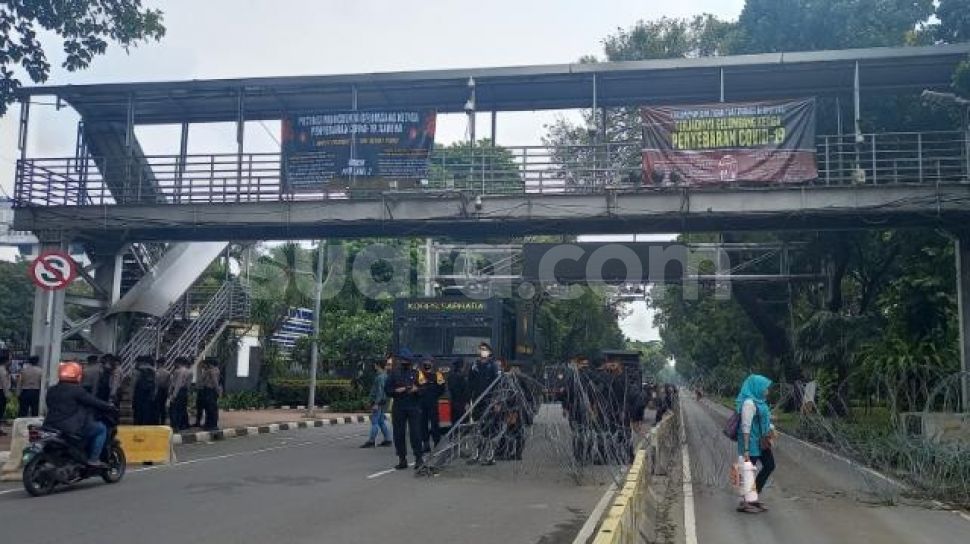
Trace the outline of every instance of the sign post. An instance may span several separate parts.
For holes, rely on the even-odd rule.
[[[46,304],[46,312],[44,316],[45,336],[42,361],[45,379],[41,383],[40,401],[41,413],[46,412],[46,393],[55,368],[55,354],[60,352],[55,349],[55,343],[59,343],[63,314],[63,305],[59,306],[59,311],[55,312],[55,298],[63,295],[57,292],[67,288],[77,278],[77,265],[67,252],[59,250],[50,250],[42,253],[32,262],[28,270],[30,278],[41,291],[45,292]]]

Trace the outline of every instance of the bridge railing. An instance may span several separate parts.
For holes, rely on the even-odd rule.
[[[130,204],[179,204],[375,198],[384,193],[437,193],[457,191],[476,194],[559,194],[677,187],[667,183],[657,185],[642,175],[640,142],[612,142],[598,145],[441,148],[432,152],[426,178],[419,181],[382,180],[380,184],[361,179],[340,180],[309,190],[292,188],[283,183],[281,154],[269,153],[145,156],[143,162],[130,158],[29,158],[17,162],[15,197],[16,206],[72,206]],[[865,134],[817,137],[818,177],[807,184],[832,185],[922,183],[959,183],[968,181],[968,144],[963,131]],[[155,187],[147,194],[144,187]]]

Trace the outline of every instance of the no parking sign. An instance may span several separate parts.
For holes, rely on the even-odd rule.
[[[29,274],[33,282],[42,289],[50,291],[65,289],[77,277],[77,266],[74,260],[64,251],[45,251],[31,263]]]

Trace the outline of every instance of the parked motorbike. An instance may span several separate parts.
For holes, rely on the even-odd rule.
[[[26,491],[34,497],[49,495],[58,486],[68,486],[89,478],[99,476],[108,484],[118,483],[124,477],[126,466],[126,457],[117,436],[117,417],[106,414],[99,417],[108,428],[108,437],[99,459],[105,464],[104,469],[88,466],[84,439],[58,430],[37,426],[29,426],[29,444],[23,451],[23,484]]]

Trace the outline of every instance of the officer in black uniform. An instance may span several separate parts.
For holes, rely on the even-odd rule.
[[[422,448],[421,415],[420,392],[423,381],[421,373],[413,367],[414,356],[405,348],[396,358],[397,362],[386,384],[386,393],[393,401],[391,414],[392,418],[393,438],[395,449],[400,462],[394,467],[400,471],[408,467],[407,456],[406,437],[409,441],[415,458],[415,469],[421,468],[424,464]]]
[[[489,387],[500,376],[499,367],[495,360],[491,346],[483,341],[479,346],[479,356],[473,364],[468,374],[468,386],[470,399],[473,404],[472,409],[472,416],[479,435],[479,439],[475,456],[467,462],[471,464],[480,463],[484,465],[494,465],[495,446],[494,442],[496,435],[500,430],[500,415],[501,407],[493,404],[493,397],[490,393]]]

